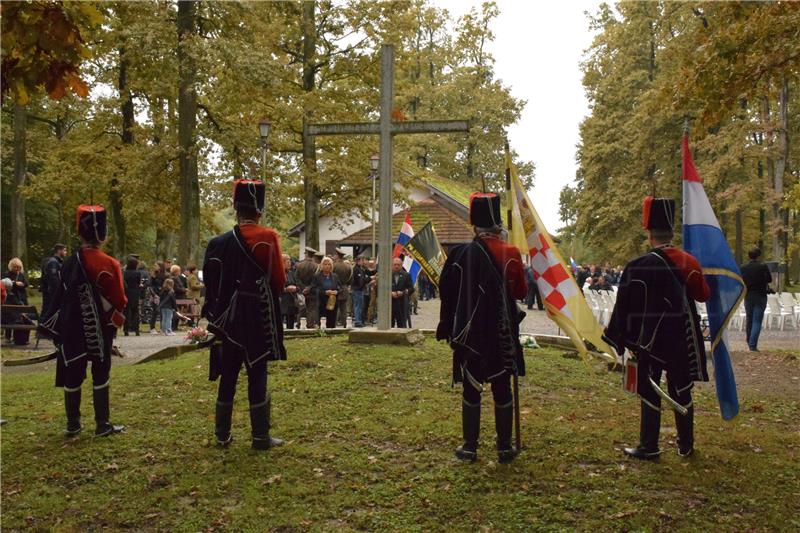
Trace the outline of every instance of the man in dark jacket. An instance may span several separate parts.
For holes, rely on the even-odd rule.
[[[286,278],[284,286],[284,291],[280,298],[280,305],[282,317],[286,329],[294,329],[297,322],[298,304],[297,306],[299,285],[297,280],[295,271],[293,267],[291,257],[287,254],[283,254],[283,261]]]
[[[767,297],[769,288],[768,284],[772,282],[772,277],[766,264],[760,261],[761,249],[755,248],[747,253],[751,261],[741,266],[741,275],[747,289],[745,300],[746,323],[745,334],[750,351],[758,351],[757,346],[767,302]]]
[[[123,326],[126,301],[121,271],[118,261],[102,252],[101,246],[107,235],[107,218],[105,209],[98,205],[80,205],[77,212],[77,231],[82,241],[81,247],[65,262],[61,271],[61,281],[46,315],[42,316],[41,330],[54,340],[58,352],[56,372],[56,387],[63,387],[67,420],[66,435],[77,435],[82,429],[80,421],[81,387],[86,376],[87,364],[91,362],[96,429],[95,436],[104,436],[123,431],[124,427],[109,422],[109,390],[112,344],[118,327]]]
[[[233,404],[239,374],[243,364],[247,373],[253,448],[261,450],[283,444],[282,440],[270,436],[271,398],[267,391],[267,360],[286,360],[279,298],[283,291],[286,279],[278,235],[274,230],[258,225],[265,207],[265,187],[261,181],[236,180],[234,190],[234,205],[238,223],[232,230],[216,237],[209,242],[205,255],[203,270],[206,297],[201,315],[208,320],[208,329],[217,339],[211,350],[209,378],[213,381],[221,376],[215,412],[215,435],[220,446],[227,447],[233,440],[231,432]]]
[[[474,193],[470,199],[470,217],[476,236],[471,243],[457,246],[452,249],[443,269],[439,285],[441,301],[440,318],[436,335],[437,340],[447,340],[453,351],[453,381],[463,383],[462,413],[463,445],[456,449],[456,458],[466,461],[476,461],[480,423],[480,401],[484,383],[490,382],[494,400],[498,461],[511,462],[519,452],[512,445],[513,400],[510,383],[511,375],[525,375],[525,367],[519,337],[519,324],[525,314],[517,308],[516,301],[525,297],[527,289],[521,255],[517,248],[504,242],[499,197],[493,194]]]
[[[297,279],[304,297],[305,303],[306,329],[311,329],[316,328],[319,322],[319,303],[317,299],[316,294],[311,292],[311,285],[318,270],[318,265],[314,258],[317,250],[306,246],[305,251],[306,257],[301,261],[297,263],[295,270]]]
[[[673,199],[647,197],[644,202],[643,221],[652,249],[642,256],[631,261],[624,268],[615,305],[604,339],[621,355],[628,349],[637,357],[637,392],[641,399],[640,441],[638,446],[624,449],[624,453],[637,459],[654,460],[660,455],[659,442],[661,411],[661,390],[659,386],[662,372],[666,370],[669,398],[687,411],[685,415],[675,410],[679,455],[685,457],[693,453],[693,411],[691,391],[694,381],[708,381],[704,342],[694,301],[706,301],[711,294],[697,259],[672,245],[675,205]]]
[[[365,310],[364,301],[364,295],[365,289],[369,281],[369,275],[364,265],[366,261],[364,256],[361,255],[356,258],[356,264],[353,269],[351,286],[350,286],[353,305],[353,326],[359,328],[364,326],[364,314]]]
[[[123,277],[124,285],[126,296],[128,300],[125,313],[126,317],[124,328],[124,335],[128,336],[130,332],[134,332],[136,336],[140,336],[140,302],[144,288],[144,282],[141,271],[139,269],[139,262],[137,254],[132,254],[128,257]]]
[[[42,275],[40,289],[43,299],[41,314],[44,315],[47,311],[60,282],[60,273],[63,262],[67,254],[67,248],[65,244],[56,243],[52,249],[51,256],[44,260],[42,266]]]
[[[341,289],[337,294],[337,312],[336,323],[337,327],[347,328],[347,318],[350,311],[350,286],[352,282],[353,272],[353,267],[345,258],[345,251],[339,248],[335,248],[336,256],[334,260],[333,271],[337,276],[341,284]]]
[[[405,328],[410,327],[409,320],[409,304],[408,299],[415,289],[410,275],[404,270],[402,265],[403,261],[399,257],[393,259],[392,268],[391,294],[392,302],[392,327]]]

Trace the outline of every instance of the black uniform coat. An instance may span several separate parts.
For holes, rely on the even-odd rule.
[[[209,321],[208,330],[222,340],[226,340],[243,351],[246,364],[250,366],[262,359],[273,360],[286,360],[286,351],[284,346],[279,297],[274,296],[270,286],[271,272],[264,271],[248,250],[237,225],[233,230],[216,237],[209,242],[205,255],[203,269],[206,296],[201,315]],[[211,379],[217,378],[214,366],[218,363],[219,351],[212,350],[212,360]]]
[[[525,366],[519,339],[519,324],[525,315],[507,293],[505,281],[497,268],[487,247],[480,238],[476,238],[470,243],[454,247],[443,268],[439,286],[441,299],[440,318],[436,335],[437,340],[447,340],[453,350],[453,380],[457,383],[463,380],[462,366],[470,361],[470,375],[482,383],[501,375],[505,371],[525,376]]]
[[[608,326],[605,331],[604,339],[612,345],[620,355],[628,348],[649,366],[666,370],[670,381],[678,388],[686,387],[694,381],[708,381],[704,341],[695,304],[688,296],[678,268],[662,249],[654,249],[625,265],[620,282],[616,303]]]
[[[112,325],[103,325],[100,317],[102,306],[98,290],[89,280],[83,266],[80,250],[76,250],[63,264],[61,275],[62,282],[58,286],[50,306],[42,317],[40,324],[40,330],[44,336],[52,338],[59,354],[57,359],[56,378],[56,387],[64,386],[67,372],[70,364],[84,357],[94,360],[103,361],[111,356],[112,343],[116,333],[116,327]]]

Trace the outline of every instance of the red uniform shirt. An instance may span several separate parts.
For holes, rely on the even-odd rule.
[[[98,290],[101,297],[102,306],[100,319],[104,325],[112,325],[118,328],[122,326],[125,321],[124,310],[127,304],[127,298],[124,290],[122,273],[118,261],[96,248],[84,247],[81,251],[81,260],[88,279]]]
[[[505,242],[499,238],[483,236],[480,238],[488,247],[495,264],[503,275],[505,281],[507,286],[507,293],[516,300],[525,298],[528,290],[525,278],[524,267],[519,249],[516,247]]]
[[[239,225],[239,229],[246,243],[248,250],[255,258],[260,267],[270,274],[270,286],[274,297],[279,296],[283,291],[286,279],[278,235],[274,230],[254,224]]]
[[[696,258],[687,252],[671,246],[663,247],[663,250],[670,259],[679,269],[686,287],[688,296],[693,299],[700,302],[704,302],[708,300],[710,296],[710,289],[702,273],[702,269]]]

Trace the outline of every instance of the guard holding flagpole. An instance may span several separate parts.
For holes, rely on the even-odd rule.
[[[109,392],[112,346],[117,330],[125,321],[124,310],[127,303],[120,264],[100,248],[107,237],[107,214],[102,205],[80,205],[77,210],[76,223],[81,242],[80,248],[64,262],[61,272],[61,282],[57,287],[52,301],[42,318],[40,328],[44,334],[52,338],[57,349],[56,386],[63,387],[67,424],[65,433],[69,436],[78,434],[82,429],[80,421],[81,387],[86,376],[87,364],[91,362],[96,436],[105,436],[123,431],[125,426],[111,424],[109,420]]]
[[[271,410],[271,398],[267,391],[267,360],[286,360],[279,299],[285,284],[285,274],[278,235],[275,231],[258,224],[265,207],[265,186],[261,181],[237,180],[234,185],[234,207],[237,217],[237,225],[230,231],[216,237],[209,242],[205,255],[203,270],[206,298],[201,315],[208,320],[208,328],[218,342],[212,345],[210,361],[210,380],[220,378],[215,417],[215,434],[219,445],[226,448],[233,440],[231,432],[233,405],[238,377],[243,364],[248,378],[248,395],[253,448],[262,450],[283,444],[282,440],[270,436]]]
[[[495,406],[496,443],[499,462],[505,463],[513,460],[520,451],[512,445],[513,401],[510,382],[511,375],[525,375],[525,367],[519,337],[519,324],[525,315],[516,305],[516,301],[526,296],[527,288],[519,249],[505,242],[500,209],[500,198],[495,194],[473,193],[470,198],[470,220],[476,235],[471,243],[454,247],[443,268],[440,280],[441,305],[439,322],[436,335],[437,340],[447,340],[453,351],[453,381],[463,383],[462,412],[463,445],[457,448],[455,453],[458,459],[471,462],[476,460],[479,437],[481,392],[485,383],[490,382]]]
[[[604,338],[621,356],[628,348],[636,357],[636,378],[631,379],[641,400],[640,440],[638,446],[624,449],[624,453],[637,459],[654,460],[660,455],[659,440],[662,397],[674,409],[678,436],[678,454],[684,457],[693,453],[693,408],[691,390],[695,381],[708,381],[705,346],[694,301],[706,301],[711,293],[696,258],[672,245],[675,209],[674,199],[646,197],[643,206],[643,226],[647,230],[651,250],[626,264],[621,278],[616,303]],[[664,370],[668,380],[668,393],[661,389],[659,383]]]

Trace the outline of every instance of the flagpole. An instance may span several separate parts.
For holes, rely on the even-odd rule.
[[[510,159],[510,152],[508,140],[506,138],[505,145],[506,160],[505,177],[505,184],[507,196],[507,203],[508,201],[507,210],[508,232],[510,233],[512,229],[512,217],[511,194],[511,178],[509,161]]]
[[[513,374],[513,389],[514,411],[515,441],[517,450],[521,451],[520,411],[518,376],[516,371]],[[512,228],[511,186],[510,159],[510,150],[507,138],[505,142],[506,162],[506,167],[505,171],[507,199],[507,211],[508,231],[511,232]]]

